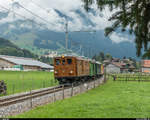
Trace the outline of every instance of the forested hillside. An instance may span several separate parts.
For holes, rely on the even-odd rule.
[[[37,58],[37,55],[35,55],[29,51],[25,49],[22,49],[18,47],[12,43],[8,40],[1,38],[0,39],[0,55],[8,55],[12,56],[25,57],[33,58]]]

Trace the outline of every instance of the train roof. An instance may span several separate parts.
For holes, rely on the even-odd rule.
[[[68,58],[72,57],[82,60],[88,60],[88,59],[81,56],[72,56],[74,55],[70,56],[67,55],[67,56],[63,56],[67,58],[68,57]],[[56,58],[62,58],[62,56],[56,56],[58,57],[53,57]]]
[[[81,56],[69,55],[62,55],[65,57],[73,57],[77,58],[81,60],[85,60],[89,61],[93,63],[99,64],[103,64],[98,61],[96,61],[93,59],[91,59],[87,57]],[[61,54],[60,56],[54,57],[55,58],[62,58]]]

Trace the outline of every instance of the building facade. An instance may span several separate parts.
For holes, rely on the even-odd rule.
[[[14,66],[15,64],[6,60],[5,60],[1,58],[0,59],[0,67],[1,69],[6,68],[10,68]]]
[[[17,70],[32,71],[41,71],[46,70],[44,71],[49,71],[53,69],[53,66],[46,64],[36,60],[30,58],[16,57],[12,56],[8,56],[0,55],[0,70]]]
[[[106,66],[106,73],[120,73],[121,72],[120,67],[117,66],[113,64],[110,64]]]
[[[150,60],[142,60],[141,63],[141,72],[148,73],[150,73]]]

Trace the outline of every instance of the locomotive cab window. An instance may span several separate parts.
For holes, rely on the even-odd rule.
[[[72,64],[72,59],[67,59],[67,64],[70,64],[68,65]]]
[[[65,59],[63,59],[62,62],[63,65],[65,65]]]
[[[60,65],[60,60],[58,59],[55,60],[56,64],[56,65]]]

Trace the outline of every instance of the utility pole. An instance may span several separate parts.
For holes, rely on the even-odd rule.
[[[68,21],[66,19],[65,30],[65,36],[66,48],[66,52],[68,49],[68,36],[69,32],[68,27]],[[73,32],[86,32],[95,33],[97,31],[95,30],[83,30],[85,31],[79,30],[81,31],[70,31]],[[84,55],[84,50],[83,52],[81,51],[83,46],[80,45],[80,50],[82,55]]]
[[[68,48],[68,21],[66,21],[66,29],[65,27],[66,31],[65,34],[66,32],[66,39],[65,37],[66,41],[66,52]]]

